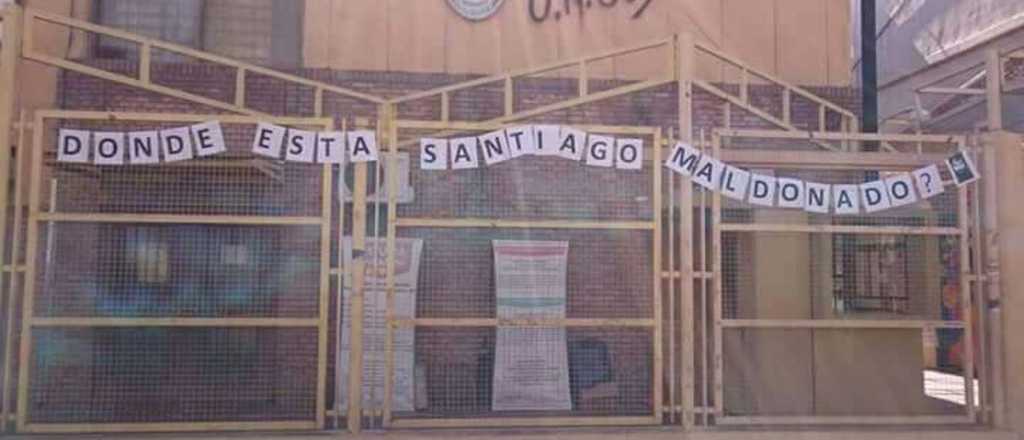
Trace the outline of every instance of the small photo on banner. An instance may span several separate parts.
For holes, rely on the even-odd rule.
[[[378,161],[378,147],[376,139],[376,132],[369,130],[359,130],[347,132],[347,144],[351,162],[356,163]]]
[[[508,146],[510,158],[516,158],[534,153],[535,148],[533,145],[534,141],[533,126],[518,126],[505,129],[505,136]]]
[[[777,185],[776,178],[771,176],[762,175],[762,174],[751,173],[750,181],[749,194],[747,200],[751,204],[770,207],[774,206],[775,196]]]
[[[189,160],[193,158],[192,146],[190,141],[191,135],[189,127],[179,127],[160,131],[161,146],[164,159],[167,162],[171,162]]]
[[[558,155],[558,150],[560,139],[560,135],[561,127],[556,125],[535,125],[532,130],[533,140],[531,147],[530,153],[539,156]]]
[[[158,131],[141,131],[137,132],[129,132],[127,149],[130,164],[154,164],[159,162],[159,150],[160,146],[159,135]]]
[[[125,160],[125,133],[121,132],[93,132],[95,146],[94,150],[94,163],[98,165],[123,165]]]
[[[287,128],[271,124],[259,122],[257,125],[254,135],[251,151],[255,154],[275,159],[280,159],[285,136]]]
[[[476,137],[464,137],[450,140],[450,150],[452,169],[457,170],[478,168],[479,164],[477,145],[478,141]]]
[[[198,157],[202,157],[226,152],[227,150],[220,122],[216,121],[209,121],[203,123],[192,125],[190,128]]]
[[[692,177],[693,182],[709,190],[713,191],[718,190],[724,165],[723,163],[708,155],[702,156]]]
[[[558,156],[575,161],[580,161],[583,157],[587,136],[585,132],[568,127],[562,127],[560,133],[560,137],[558,149]]]
[[[889,198],[887,188],[883,179],[861,184],[859,187],[861,194],[861,201],[865,212],[872,213],[887,209],[892,206]]]
[[[782,208],[803,208],[806,201],[804,194],[805,189],[803,180],[791,178],[777,178],[778,194],[778,206]]]
[[[859,186],[850,184],[848,185],[833,185],[833,209],[836,214],[841,215],[848,215],[859,214],[860,198]]]
[[[831,194],[831,185],[827,184],[812,182],[805,182],[805,197],[804,210],[808,212],[820,214],[829,214],[831,206],[830,200]]]
[[[944,184],[941,177],[938,165],[931,165],[916,170],[912,172],[918,192],[920,193],[921,197],[926,199],[944,193]]]
[[[335,164],[342,164],[346,162],[345,134],[340,131],[329,131],[327,132],[319,132],[316,137],[317,141],[317,148],[316,155],[318,163]]]
[[[82,163],[89,163],[90,141],[91,132],[82,130],[60,129],[58,139],[58,152],[57,156],[59,162]]]
[[[420,138],[420,168],[424,170],[444,170],[448,168],[448,140],[444,139]]]
[[[891,207],[899,207],[915,203],[917,200],[917,196],[914,190],[913,178],[908,172],[884,179],[887,189]]]
[[[750,178],[750,173],[744,170],[729,165],[725,165],[722,175],[721,186],[721,190],[722,194],[729,198],[741,201],[746,200],[747,190],[749,186]]]
[[[615,141],[615,165],[617,169],[634,170],[638,170],[642,169],[643,163],[643,139],[629,139],[617,138]]]
[[[285,150],[285,156],[286,160],[295,162],[314,163],[316,144],[316,132],[303,130],[289,129],[287,135],[287,140]]]
[[[609,136],[589,135],[587,141],[586,158],[585,163],[590,166],[603,167],[609,168],[614,166],[614,147],[615,139]]]
[[[949,170],[952,175],[957,186],[961,186],[973,182],[980,177],[975,166],[969,156],[965,151],[959,151],[946,159],[946,163]]]
[[[480,135],[479,138],[479,144],[481,148],[484,160],[488,166],[497,164],[509,160],[510,158],[504,131],[500,130]]]
[[[696,149],[691,145],[680,142],[675,145],[669,157],[666,161],[664,165],[676,172],[686,176],[692,176],[696,171],[702,155],[700,151]]]

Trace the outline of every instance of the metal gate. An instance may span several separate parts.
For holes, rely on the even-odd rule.
[[[711,425],[902,424],[968,424],[977,422],[987,412],[985,353],[977,354],[984,316],[976,305],[980,270],[979,197],[977,186],[953,187],[944,169],[945,193],[913,205],[870,214],[839,216],[761,207],[726,199],[681,180],[680,185],[678,232],[668,236],[682,243],[680,257],[670,256],[669,273],[680,272],[680,326],[671,318],[669,325],[679,329],[681,354],[668,357],[679,361],[684,424]],[[718,129],[694,142],[725,162],[761,173],[831,184],[856,184],[939,163],[952,152],[968,148],[965,136],[875,135]],[[880,152],[863,152],[862,146],[874,144]],[[691,255],[689,230],[693,230],[692,262],[685,257]]]
[[[386,256],[371,263],[387,276],[380,294],[386,294],[387,314],[383,400],[371,414],[380,415],[383,426],[420,427],[622,425],[661,424],[663,382],[660,316],[662,312],[660,271],[662,254],[661,219],[661,130],[653,127],[574,126],[591,133],[642,138],[647,149],[642,171],[591,168],[577,162],[548,157],[525,157],[479,170],[410,171],[409,180],[416,200],[398,204],[398,175],[389,173],[386,207]],[[491,400],[497,349],[522,354],[531,346],[497,347],[494,334],[501,329],[565,328],[573,406],[566,411],[496,411]],[[559,319],[508,319],[497,316],[490,243],[496,239],[560,240],[568,242],[567,317]],[[418,138],[440,132],[478,134],[509,127],[503,123],[399,120],[390,125],[388,162],[397,170],[399,154],[408,154],[409,163],[418,163]],[[414,331],[416,367],[422,366],[425,395],[414,409],[395,410],[392,400],[396,368],[396,332]],[[400,315],[395,299],[396,239],[422,239],[424,255],[414,311]],[[584,370],[603,373],[587,379]]]
[[[18,377],[17,426],[21,432],[52,432],[261,429],[318,429],[323,427],[327,404],[328,320],[331,273],[340,274],[332,232],[344,227],[332,195],[335,178],[330,167],[277,163],[252,157],[247,147],[257,120],[316,130],[329,130],[334,122],[325,118],[257,118],[248,116],[40,111],[34,117],[32,147],[18,153],[15,205],[21,207],[27,193],[27,216],[16,209],[13,263],[26,266],[22,289],[15,277],[12,291],[23,291]],[[229,149],[227,154],[152,167],[112,167],[80,166],[55,162],[56,128],[75,128],[102,131],[152,130],[206,121],[221,120]]]

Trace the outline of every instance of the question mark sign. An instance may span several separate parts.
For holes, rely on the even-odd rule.
[[[931,185],[932,181],[932,177],[931,174],[927,173],[923,173],[921,176],[924,181],[925,186],[929,193],[932,191]]]

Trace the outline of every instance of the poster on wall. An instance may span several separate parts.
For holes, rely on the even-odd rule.
[[[366,239],[366,269],[364,301],[363,350],[363,378],[362,403],[364,407],[383,406],[386,360],[385,353],[386,303],[385,288],[386,268],[385,255],[386,239]],[[418,277],[423,240],[398,238],[395,244],[395,277],[394,316],[400,319],[414,318]],[[415,337],[413,328],[397,328],[393,334],[394,370],[392,405],[393,411],[414,411],[415,403]],[[338,364],[340,368],[339,383],[339,402],[342,409],[348,408],[348,371],[351,343],[350,316],[351,287],[347,277],[343,294],[343,326]],[[351,262],[351,237],[345,237],[343,244],[346,268]]]
[[[570,392],[566,329],[562,327],[503,327],[499,325],[496,335],[495,359],[492,404],[494,411],[537,410],[570,410],[572,406]],[[495,275],[497,314],[499,319],[547,318],[551,319],[566,318],[566,297],[568,241],[526,241],[494,240],[493,244],[495,263]]]

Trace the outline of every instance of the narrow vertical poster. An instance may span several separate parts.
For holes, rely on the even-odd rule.
[[[385,371],[386,367],[386,293],[386,241],[382,239],[366,239],[366,268],[364,301],[363,342],[363,372],[362,407],[367,408],[380,408],[383,404]],[[415,312],[417,283],[421,252],[423,244],[422,240],[397,238],[395,245],[395,277],[394,316],[399,319],[413,319]],[[415,399],[414,371],[415,367],[415,345],[414,328],[397,328],[394,332],[394,374],[392,404],[393,411],[413,411]],[[350,354],[350,311],[351,287],[347,276],[343,294],[343,323],[339,364],[341,371],[339,403],[342,408],[348,408],[348,373]],[[350,268],[351,239],[346,237],[343,244],[346,266]]]
[[[497,329],[492,403],[494,411],[539,410],[571,410],[566,331],[565,327],[504,327],[499,324]],[[495,261],[495,274],[497,317],[501,319],[560,319],[566,316],[566,292],[568,243],[563,241],[521,241],[495,240],[493,244]]]

